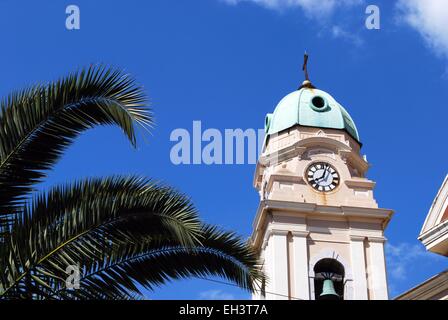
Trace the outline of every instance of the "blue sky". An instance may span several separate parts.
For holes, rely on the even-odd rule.
[[[309,71],[314,84],[333,95],[350,113],[357,124],[363,144],[363,150],[372,166],[368,176],[377,182],[375,197],[381,206],[397,211],[387,230],[389,282],[392,297],[448,267],[445,260],[427,252],[416,238],[433,199],[447,172],[446,121],[448,114],[448,30],[448,12],[441,0],[375,1],[381,12],[381,30],[368,30],[364,27],[366,2],[359,0],[333,1],[278,0],[193,0],[110,1],[64,0],[0,0],[0,36],[2,43],[0,58],[0,95],[39,82],[52,80],[68,72],[93,63],[104,63],[123,68],[147,89],[156,118],[157,126],[151,135],[140,141],[139,149],[133,150],[117,128],[99,128],[83,134],[49,175],[48,185],[82,177],[126,173],[136,173],[160,179],[190,195],[206,221],[236,231],[247,238],[251,232],[251,225],[258,203],[258,194],[252,187],[254,165],[173,165],[170,160],[170,133],[177,128],[191,129],[193,120],[200,120],[204,129],[263,128],[265,114],[272,111],[282,97],[295,89],[303,79],[300,69],[305,49],[310,54]],[[148,297],[158,299],[249,298],[248,294],[236,288],[202,280],[187,280],[176,282],[149,293]],[[65,9],[70,4],[77,4],[81,11],[81,29],[69,31],[65,27]]]

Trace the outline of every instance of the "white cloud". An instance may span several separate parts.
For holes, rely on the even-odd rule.
[[[301,8],[305,12],[308,17],[320,17],[329,15],[333,13],[337,7],[345,7],[354,5],[359,4],[363,2],[363,0],[319,0],[321,1],[313,0],[222,0],[225,2],[230,4],[235,5],[241,2],[252,2],[270,9],[281,10],[289,8]]]
[[[308,19],[313,19],[316,23],[318,32],[317,36],[328,35],[334,38],[346,41],[358,47],[362,45],[363,41],[357,33],[349,32],[347,26],[347,21],[351,21],[352,13],[347,11],[356,6],[364,3],[366,0],[279,0],[220,0],[230,5],[237,5],[240,3],[253,3],[266,8],[278,11],[284,11],[290,9],[300,9]],[[364,14],[364,11],[359,11],[359,14]],[[338,10],[343,12],[335,13]],[[334,15],[334,19],[330,18]]]
[[[424,261],[429,262],[439,258],[438,256],[430,254],[426,251],[422,245],[418,244],[401,243],[397,245],[395,245],[388,243],[385,248],[386,253],[387,261],[388,272],[391,277],[397,280],[404,280],[406,279],[411,268],[416,265]]]
[[[350,42],[356,46],[361,46],[364,42],[361,37],[353,33],[351,33],[346,30],[340,26],[336,25],[332,27],[331,32],[331,33],[334,38],[346,40],[346,41]]]
[[[221,290],[210,290],[200,293],[199,298],[199,299],[204,300],[235,300],[235,296],[231,294],[225,292]]]
[[[398,5],[399,15],[398,19],[407,24],[419,32],[426,42],[437,54],[448,57],[448,6],[446,0],[399,0]]]

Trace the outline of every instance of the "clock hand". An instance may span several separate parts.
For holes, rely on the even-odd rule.
[[[318,178],[315,179],[316,182],[320,182],[324,177],[326,173],[326,169],[327,165],[324,165],[323,170],[322,168],[323,172],[322,175]]]
[[[324,173],[322,179],[325,180],[326,180],[326,178],[328,175],[329,169],[328,171],[329,167],[330,166],[326,165],[324,167]]]
[[[323,178],[324,179],[322,179],[318,182],[324,181],[328,183],[328,178],[330,177],[331,173],[330,169],[329,171],[330,167],[328,166],[326,167],[327,169]]]
[[[330,174],[330,170],[326,170],[326,174],[324,180],[327,180]]]

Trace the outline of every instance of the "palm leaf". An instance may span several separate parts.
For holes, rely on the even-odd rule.
[[[141,177],[112,177],[101,179],[89,179],[55,187],[30,199],[34,184],[41,181],[66,149],[81,132],[97,125],[119,125],[134,147],[136,143],[135,125],[153,126],[152,113],[144,107],[145,99],[142,90],[127,76],[118,71],[99,67],[91,67],[44,86],[38,86],[13,94],[0,103],[0,299],[141,299],[140,286],[152,289],[173,279],[195,276],[220,276],[248,290],[254,290],[256,284],[263,280],[256,255],[251,248],[233,233],[221,231],[214,227],[202,225],[194,208],[189,199],[171,188]],[[77,290],[67,289],[65,281],[67,277],[66,267],[78,265],[81,271],[81,288]]]
[[[257,289],[255,285],[262,282],[263,276],[256,255],[249,245],[244,244],[240,238],[231,233],[218,230],[213,227],[206,226],[202,229],[204,238],[201,244],[189,249],[176,245],[171,240],[166,238],[139,243],[123,243],[114,249],[113,253],[101,261],[97,261],[88,268],[83,268],[83,274],[80,280],[80,288],[76,290],[67,289],[63,287],[55,293],[54,297],[61,299],[91,299],[99,289],[114,295],[126,295],[141,294],[137,283],[146,288],[151,290],[174,279],[198,277],[218,276],[228,280],[245,289],[252,291]]]
[[[152,116],[148,109],[144,107],[145,99],[143,92],[129,77],[118,71],[101,67],[91,67],[44,86],[37,86],[11,95],[0,104],[0,237],[9,231],[8,226],[14,218],[14,214],[21,208],[28,192],[32,191],[33,184],[40,182],[45,175],[45,171],[51,168],[66,149],[81,132],[98,125],[118,125],[135,147],[136,141],[134,122],[148,126],[152,125]]]
[[[104,259],[104,255],[110,254],[114,247],[123,243],[138,243],[162,237],[174,239],[175,243],[188,248],[199,242],[201,238],[201,226],[196,212],[189,199],[170,188],[139,177],[112,177],[108,178],[84,180],[60,187],[56,187],[36,197],[32,205],[26,208],[25,212],[12,228],[11,236],[0,248],[0,265],[6,266],[0,278],[0,296],[16,297],[33,288],[42,288],[42,280],[52,287],[54,283],[66,278],[65,271],[68,265],[76,265],[81,264],[85,267]],[[30,273],[40,278],[34,278],[27,284],[25,280]]]

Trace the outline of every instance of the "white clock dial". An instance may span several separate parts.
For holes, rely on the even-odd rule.
[[[307,170],[307,181],[312,187],[318,191],[323,192],[328,192],[334,190],[338,186],[340,178],[338,172],[334,168],[334,167],[327,163],[323,162],[314,163],[309,166]]]

